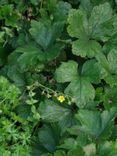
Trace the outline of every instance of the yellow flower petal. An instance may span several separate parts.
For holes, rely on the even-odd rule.
[[[61,94],[58,98],[57,97],[58,101],[62,102],[61,103],[65,101],[65,97],[62,95]]]

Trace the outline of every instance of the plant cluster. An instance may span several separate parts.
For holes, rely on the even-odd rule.
[[[117,156],[117,0],[24,0],[20,1],[16,0],[1,0],[0,3],[0,87],[0,156],[88,156]]]

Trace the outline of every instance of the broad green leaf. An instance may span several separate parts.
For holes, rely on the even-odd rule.
[[[87,77],[88,77],[91,83],[95,83],[98,84],[102,78],[106,75],[106,72],[101,66],[98,62],[95,61],[97,60],[91,59],[93,60],[89,60],[84,63],[82,69],[82,76]]]
[[[22,47],[17,48],[15,51],[15,52],[20,53],[21,53],[21,54],[18,59],[18,63],[19,63],[21,68],[23,71],[27,71],[29,68],[34,67],[38,65],[40,65],[40,69],[44,67],[43,66],[42,62],[45,62],[46,58],[45,54],[39,49],[40,48],[36,46],[36,44],[31,43]]]
[[[5,5],[3,5],[0,9],[0,19],[4,18],[10,15],[11,12],[12,14],[13,9],[13,5],[9,4]]]
[[[52,156],[52,154],[48,153],[44,154],[40,155],[42,156]]]
[[[93,6],[91,2],[91,0],[80,0],[80,8],[86,11],[89,16],[92,10]]]
[[[77,128],[78,127],[78,124],[76,126],[73,126],[69,129],[69,133],[74,135],[77,136],[77,144],[82,147],[85,147],[91,143],[91,140],[89,139],[89,136],[83,132],[79,131],[79,129]],[[74,130],[75,130],[75,131]],[[74,132],[73,131],[74,131]],[[74,132],[75,132],[75,133]],[[74,133],[74,134],[73,133]]]
[[[5,32],[4,31],[0,31],[0,43],[3,43],[5,41],[4,38]]]
[[[68,152],[67,156],[76,156],[80,155],[81,156],[85,156],[85,154],[83,150],[80,146],[77,146],[77,147],[73,149]]]
[[[42,20],[38,21],[33,20],[32,19],[31,24],[30,32],[35,41],[45,50],[47,50],[48,47],[52,46],[54,42],[56,39],[57,38],[60,36],[63,29],[63,25],[59,22],[53,23],[52,25],[51,21],[47,20],[46,21]]]
[[[6,68],[7,72],[6,70],[7,75],[11,81],[12,80],[17,86],[22,87],[24,87],[26,84],[25,80],[25,76],[24,73],[23,73],[19,70],[20,66],[19,66],[15,64],[16,65],[11,65],[9,64]]]
[[[13,12],[11,16],[7,16],[9,17],[5,19],[5,22],[7,26],[10,26],[15,27],[19,29],[20,24],[19,21],[19,16],[15,13]]]
[[[76,120],[74,116],[74,113],[71,111],[68,115],[64,116],[64,118],[58,122],[58,123],[61,128],[61,133],[67,132],[66,131],[67,129],[75,124],[76,124]]]
[[[117,74],[117,58],[116,60],[117,54],[117,49],[112,49],[109,53],[108,55],[108,59],[111,71],[113,73]]]
[[[28,117],[32,115],[31,112],[31,107],[29,105],[25,104],[20,104],[22,105],[17,106],[16,111],[19,115],[20,117],[26,120],[28,119]]]
[[[109,74],[103,79],[105,80],[107,84],[109,84],[112,89],[114,87],[117,86],[117,75],[112,74],[114,75],[110,74]]]
[[[69,13],[68,20],[69,25],[67,31],[68,29],[68,32],[71,37],[82,38],[86,37],[87,36],[87,32],[85,28],[87,25],[87,21],[85,13],[80,10],[72,9],[71,9]]]
[[[70,109],[65,108],[61,106],[50,100],[45,100],[45,101],[40,103],[39,110],[41,117],[44,121],[49,122],[55,122],[59,121],[63,119],[71,113]]]
[[[59,144],[60,136],[60,129],[57,125],[53,124],[51,125],[45,125],[41,128],[39,129],[38,134],[38,135],[33,142],[32,150],[31,154],[35,156],[40,156],[45,153],[53,153],[56,149],[57,145]]]
[[[98,145],[97,152],[97,154],[101,156],[106,156],[104,155],[109,156],[116,156],[117,154],[117,142],[115,142],[109,141],[111,142],[107,141],[105,142],[104,142]]]
[[[113,49],[117,49],[117,44],[116,46],[117,40],[117,34],[113,35],[115,36],[112,36],[108,42],[104,44],[103,49],[106,54],[107,54]]]
[[[59,1],[56,7],[57,8],[53,8],[55,9],[53,13],[55,21],[57,21],[61,22],[61,25],[62,23],[64,27],[64,25],[67,21],[68,13],[71,8],[71,7],[70,3],[65,2],[61,1]],[[53,0],[52,1],[53,3]]]
[[[78,64],[74,61],[70,60],[72,61],[64,62],[62,63],[58,69],[56,69],[55,76],[55,77],[57,81],[58,82],[62,83],[67,82],[69,82],[77,78],[78,76],[77,70],[78,66]]]
[[[96,59],[99,63],[106,71],[108,74],[110,71],[109,63],[106,57],[103,53],[98,53],[95,57]]]
[[[108,35],[107,34],[111,35],[112,31],[111,33],[112,30],[110,29],[114,29],[112,27],[112,22],[110,23],[108,23],[109,21],[112,17],[112,10],[110,4],[107,2],[103,4],[98,5],[100,6],[95,6],[92,11],[91,16],[89,20],[89,24],[92,28],[92,31],[91,36],[94,38],[101,38],[103,40],[107,40],[108,38]],[[106,24],[106,25],[103,24],[107,23]],[[109,26],[108,27],[108,28],[105,27]],[[104,37],[106,37],[107,35],[107,38]]]
[[[106,111],[106,110],[101,113],[97,111],[84,110],[80,110],[79,112],[76,116],[79,121],[80,121],[82,126],[78,128],[82,131],[95,137],[107,137],[106,134],[107,136],[109,132],[112,127],[111,124],[112,124],[112,120],[115,118],[117,113],[116,112],[116,111],[114,107],[109,110],[111,111]]]
[[[100,132],[101,123],[100,114],[99,112],[95,111],[84,110],[80,110],[76,116],[79,121],[80,121],[82,126],[78,128],[80,129],[80,130],[84,132],[94,136],[98,136]]]
[[[60,131],[56,125],[49,126],[45,125],[45,126],[41,128],[38,134],[38,136],[40,143],[42,143],[45,148],[50,152],[54,151],[56,147],[56,146],[58,143],[60,136]]]
[[[48,48],[46,52],[45,53],[45,57],[47,61],[50,61],[55,59],[60,55],[61,49],[65,46],[62,44],[54,44],[52,47]]]
[[[112,10],[110,5],[107,1],[106,3],[102,4],[99,5],[94,7],[91,14],[90,21],[91,22],[93,27],[95,27],[93,26],[97,27],[107,21],[112,17]]]
[[[66,156],[65,152],[61,150],[59,150],[55,152],[54,155],[55,156]]]
[[[35,5],[38,5],[40,1],[41,0],[31,0],[31,3]]]
[[[89,81],[85,78],[79,77],[79,78],[71,82],[65,90],[65,93],[74,97],[77,105],[78,107],[83,108],[86,104],[94,99],[95,95],[95,90]]]
[[[57,3],[57,0],[47,0],[49,1],[45,2],[45,7],[47,7],[47,9],[51,12],[53,12],[56,7]]]
[[[95,56],[96,54],[101,52],[101,47],[99,43],[94,40],[79,39],[79,40],[74,41],[72,45],[72,50],[73,54],[79,56],[84,57],[88,56],[86,57],[90,57],[90,58]]]
[[[6,65],[4,69],[7,76],[8,76],[10,80],[14,82],[17,86],[22,87],[24,87],[25,83],[25,74],[21,72],[23,71],[20,70],[20,67],[17,61],[17,60],[19,56],[19,54],[14,52],[10,54],[8,58],[8,62],[7,67]]]
[[[17,12],[19,12],[15,10],[12,4],[8,4],[3,6],[0,8],[0,19],[4,19],[5,20],[5,24],[8,26],[14,27],[18,28],[20,24],[19,21],[20,17],[19,17]]]
[[[70,149],[77,147],[77,145],[78,145],[76,140],[73,138],[69,138],[65,139],[63,144],[62,144],[57,147],[62,148],[68,150],[72,150]]]

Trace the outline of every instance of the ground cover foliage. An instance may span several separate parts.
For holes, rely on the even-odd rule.
[[[0,88],[0,156],[106,156],[117,156],[117,0],[33,0],[0,0]]]

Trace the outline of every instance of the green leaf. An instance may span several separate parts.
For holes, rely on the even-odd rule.
[[[45,20],[40,20],[39,22],[34,20],[33,21],[32,19],[31,24],[30,32],[35,41],[45,50],[47,50],[48,47],[52,46],[54,42],[56,39],[57,38],[61,35],[61,31],[63,30],[63,25],[59,22],[53,23],[52,25],[51,21],[47,20],[43,21]]]
[[[106,75],[106,71],[102,68],[98,62],[95,61],[97,60],[91,59],[93,60],[89,60],[84,63],[82,69],[82,76],[89,78],[90,82],[93,83],[98,84],[102,78]]]
[[[41,128],[39,129],[38,134],[38,135],[33,142],[33,146],[31,154],[35,156],[40,156],[45,153],[52,153],[56,150],[56,146],[58,145],[60,138],[60,129],[57,125],[53,124],[51,125],[45,125]]]
[[[63,144],[62,144],[57,147],[62,148],[68,150],[70,150],[76,147],[78,146],[76,145],[78,145],[76,140],[73,138],[69,138],[65,139]]]
[[[47,150],[51,152],[55,150],[55,148],[58,143],[60,136],[60,131],[56,125],[49,126],[45,125],[45,126],[41,128],[38,134],[39,139],[40,141]]]
[[[101,52],[101,47],[99,43],[94,40],[79,39],[79,40],[74,41],[72,45],[72,50],[73,54],[79,56],[84,57],[88,56],[86,57],[90,57],[90,58],[95,56],[96,54]]]
[[[82,110],[80,110],[76,116],[77,118],[81,123],[82,127],[79,127],[79,129],[86,133],[90,134],[91,135],[98,136],[100,132],[100,127],[101,127],[100,123],[101,125],[100,113],[96,111]],[[96,125],[95,123],[96,121]]]
[[[87,32],[85,28],[87,24],[87,21],[85,13],[80,10],[72,9],[71,9],[69,13],[68,20],[69,25],[67,31],[68,29],[68,32],[71,37],[82,38],[86,37],[87,36]]]
[[[89,24],[92,28],[92,31],[91,36],[94,38],[101,38],[102,40],[106,40],[106,38],[104,38],[106,34],[107,35],[109,33],[111,35],[110,33],[111,31],[109,32],[109,30],[107,32],[105,25],[104,26],[105,22],[107,27],[108,26],[107,22],[112,18],[112,10],[110,4],[107,2],[103,4],[98,5],[100,6],[95,6],[92,11],[91,16],[89,20]],[[113,28],[109,26],[109,28],[108,29],[113,29]],[[112,26],[112,21],[111,24]],[[108,35],[107,38],[108,40]]]
[[[111,72],[117,74],[117,58],[116,60],[117,54],[117,49],[113,49],[109,52],[108,57],[108,59],[110,67]]]
[[[80,8],[81,8],[86,11],[89,16],[92,10],[93,6],[91,2],[91,0],[80,0]]]
[[[117,86],[117,75],[108,74],[104,79],[105,80],[107,84],[109,84],[111,88],[112,88],[116,86]]]
[[[62,63],[58,69],[56,69],[55,76],[56,80],[61,83],[68,82],[69,82],[77,78],[78,74],[77,72],[78,64],[74,61],[70,60],[72,61],[64,62]]]
[[[31,3],[35,5],[38,5],[40,1],[41,0],[31,0]]]
[[[95,90],[91,84],[87,79],[80,77],[79,78],[71,82],[65,90],[65,93],[74,97],[77,105],[78,107],[83,108],[88,102],[93,100],[95,96]]]
[[[44,154],[40,155],[42,156],[52,156],[52,154],[48,153]]]
[[[63,119],[71,113],[70,109],[65,108],[61,106],[50,100],[45,100],[45,101],[40,103],[39,110],[41,117],[44,121],[49,122],[53,122],[51,123],[59,121]]]
[[[55,21],[57,21],[61,22],[62,25],[64,26],[64,25],[67,21],[68,13],[71,8],[71,7],[70,3],[65,2],[61,1],[59,1],[56,7],[57,8],[54,7],[55,10],[54,11],[53,13]],[[52,1],[53,3],[53,0]]]
[[[116,42],[117,44],[117,34],[116,34],[112,36],[109,41],[104,44],[103,49],[106,54],[107,54],[113,49],[117,49]]]
[[[104,142],[98,145],[97,154],[101,156],[106,156],[104,155],[109,156],[116,156],[117,154],[117,142],[111,142],[108,141]]]
[[[61,150],[59,150],[55,152],[54,155],[55,156],[66,156],[65,152]]]
[[[80,110],[78,114],[76,116],[79,121],[80,121],[82,126],[79,126],[79,129],[84,132],[93,136],[94,137],[107,137],[109,132],[110,132],[111,127],[112,129],[111,123],[112,125],[112,120],[115,118],[117,113],[116,112],[115,108],[114,107],[109,110],[111,111],[104,111],[101,113],[97,111],[84,110]]]
[[[80,155],[81,156],[85,156],[85,154],[83,150],[79,145],[78,147],[77,147],[73,149],[68,152],[67,156],[76,156]]]
[[[47,0],[49,1],[45,2],[45,7],[51,12],[53,12],[56,7],[57,3],[57,0]]]
[[[98,5],[100,6],[95,6],[92,11],[90,19],[91,24],[92,22],[93,27],[96,26],[97,27],[103,23],[109,20],[112,16],[112,10],[110,4],[107,2],[103,4]]]
[[[20,87],[24,87],[25,83],[25,74],[21,72],[20,67],[17,61],[17,60],[19,56],[19,54],[14,52],[10,54],[8,58],[8,64],[3,68],[5,69],[3,69],[5,73],[11,81],[13,81],[16,85]]]
[[[56,59],[60,54],[62,48],[64,47],[63,44],[57,44],[57,43],[52,46],[53,47],[48,48],[46,52],[45,53],[46,60],[49,61]]]
[[[8,4],[3,6],[0,8],[0,19],[4,19],[5,21],[5,23],[7,26],[16,27],[18,28],[20,23],[19,22],[18,20],[21,18],[19,17],[17,12],[14,8],[12,4]]]
[[[40,48],[35,45],[37,44],[31,43],[22,47],[17,48],[15,51],[15,52],[20,53],[21,53],[21,54],[18,59],[18,62],[20,66],[23,71],[26,71],[32,67],[34,67],[38,65],[40,65],[40,69],[44,67],[43,66],[42,62],[45,62],[46,58],[44,53],[39,49]]]
[[[24,87],[26,84],[25,80],[25,76],[24,73],[22,73],[19,69],[20,67],[19,66],[15,64],[16,65],[10,65],[6,67],[7,71],[7,75],[11,81],[12,80],[17,86],[21,87]]]
[[[76,124],[76,119],[75,119],[73,111],[71,110],[69,114],[65,116],[64,117],[63,119],[58,122],[58,123],[61,128],[61,133],[65,133],[67,129],[75,124]]]

